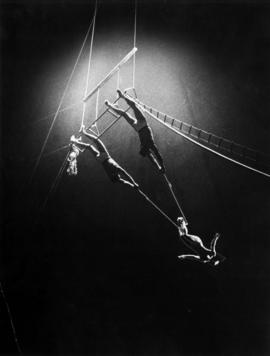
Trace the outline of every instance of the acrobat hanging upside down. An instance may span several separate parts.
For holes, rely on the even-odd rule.
[[[147,123],[147,121],[141,108],[137,105],[136,101],[118,89],[117,92],[119,97],[125,100],[127,104],[131,107],[134,113],[135,118],[117,106],[111,103],[107,99],[104,104],[111,109],[119,115],[123,116],[125,120],[129,123],[138,134],[141,144],[140,153],[143,157],[147,156],[150,160],[158,169],[162,174],[165,174],[165,168],[163,160],[155,143],[152,131],[150,127]]]
[[[186,259],[199,262],[206,263],[216,266],[225,260],[225,257],[220,254],[216,252],[216,244],[221,234],[216,233],[210,244],[210,249],[205,247],[200,237],[194,235],[190,235],[188,232],[187,224],[183,217],[179,217],[177,220],[178,226],[178,230],[180,239],[184,242],[186,246],[190,248],[198,254],[192,254],[182,255],[178,256],[179,259],[184,260]]]

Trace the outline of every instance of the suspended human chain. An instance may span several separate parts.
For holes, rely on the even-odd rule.
[[[77,175],[77,159],[80,153],[85,150],[89,150],[103,167],[110,180],[114,183],[118,182],[129,186],[137,191],[159,211],[163,215],[178,229],[179,237],[186,245],[196,253],[192,255],[180,255],[179,259],[184,260],[186,259],[210,264],[216,266],[226,258],[216,252],[216,243],[219,237],[217,233],[211,243],[210,248],[206,248],[201,239],[197,236],[188,234],[187,227],[188,223],[178,202],[175,195],[173,195],[178,205],[181,215],[176,222],[169,218],[146,194],[142,192],[135,180],[111,157],[103,142],[93,132],[89,133],[83,124],[79,132],[91,140],[91,144],[82,141],[82,137],[71,136],[70,154],[68,160],[69,166],[67,171],[69,175]],[[154,137],[152,131],[140,106],[131,97],[117,89],[118,99],[124,100],[133,111],[135,117],[123,110],[117,105],[106,100],[105,105],[118,115],[118,119],[122,116],[127,122],[138,134],[140,142],[140,153],[143,157],[147,157],[160,174],[164,176],[173,193],[172,187],[166,176],[166,172],[163,159],[154,141]]]

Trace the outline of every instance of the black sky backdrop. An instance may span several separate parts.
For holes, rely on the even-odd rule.
[[[154,122],[149,121],[166,165],[167,171],[189,221],[190,231],[202,237],[207,245],[216,231],[222,233],[218,248],[228,259],[216,269],[199,264],[179,262],[176,256],[188,251],[178,239],[176,229],[130,188],[111,183],[100,166],[88,152],[79,157],[79,174],[75,177],[63,175],[56,191],[50,198],[44,210],[40,209],[66,154],[62,151],[43,159],[30,187],[27,183],[52,118],[39,119],[55,111],[85,34],[94,9],[94,2],[70,1],[22,1],[1,2],[1,101],[2,227],[2,262],[1,279],[11,310],[21,348],[25,354],[99,354],[226,355],[268,355],[270,350],[269,295],[269,179],[206,152]],[[266,2],[157,1],[138,1],[136,75],[136,89],[141,100],[179,119],[269,155],[269,77],[270,3]],[[133,46],[134,1],[99,1],[93,52],[93,87]],[[104,141],[115,159],[132,174],[144,190],[173,218],[177,218],[177,210],[164,181],[153,169],[150,163],[138,155],[138,138],[122,121],[104,137]],[[71,134],[79,129],[81,109],[75,108],[60,115],[49,142],[47,152],[67,143]],[[4,304],[1,299],[1,324],[4,330],[2,347],[4,353],[17,353]],[[85,62],[85,53],[83,61],[64,105],[82,97]],[[115,94],[107,87],[104,98]]]

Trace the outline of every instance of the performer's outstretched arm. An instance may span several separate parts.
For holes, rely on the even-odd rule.
[[[124,117],[128,123],[132,126],[135,126],[137,124],[137,120],[134,118],[129,114],[123,110],[119,108],[115,105],[111,103],[107,100],[105,101],[105,105],[111,109],[117,114]]]
[[[85,143],[81,141],[78,139],[76,139],[74,135],[72,135],[70,141],[76,144],[77,147],[78,145],[78,148],[87,149],[88,149],[93,153],[95,157],[99,156],[100,152],[93,146],[90,144]]]
[[[120,172],[119,173],[118,176],[120,181],[131,186],[135,188],[136,188],[140,187],[138,185],[130,175],[123,169],[122,169],[118,171]]]
[[[177,257],[180,259],[185,260],[200,261],[201,259],[198,255],[194,255],[188,254],[186,255],[181,255]]]
[[[133,110],[136,118],[140,123],[145,122],[146,122],[146,119],[142,110],[136,103],[136,101],[132,98],[125,94],[120,90],[118,88],[117,92],[120,98],[123,98],[126,102]]]
[[[109,154],[105,146],[101,140],[96,136],[86,131],[85,126],[82,126],[81,130],[83,134],[89,138],[96,145],[99,152],[102,153],[106,153],[109,157]]]

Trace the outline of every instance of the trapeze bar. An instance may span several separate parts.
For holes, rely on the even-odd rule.
[[[106,128],[99,134],[98,138],[99,138],[109,130],[120,118],[121,117],[116,117],[116,119]]]
[[[129,59],[133,57],[137,50],[137,48],[135,47],[112,69],[104,79],[100,81],[94,89],[87,95],[85,97],[83,100],[85,102],[101,87],[119,70],[121,66],[125,64]]]
[[[96,120],[92,122],[88,128],[88,129],[92,127],[93,126],[95,126],[98,121],[109,111],[109,108],[107,108],[103,111],[105,112],[103,112],[98,116]],[[120,98],[118,96],[118,99],[117,97],[113,103],[114,104],[119,101]]]
[[[113,115],[116,119],[106,128],[100,133],[98,137],[100,137],[112,127],[122,116],[123,115],[118,115],[112,111],[110,110],[108,110],[109,113]],[[127,110],[124,111],[127,112],[128,112],[130,108],[129,106]]]

